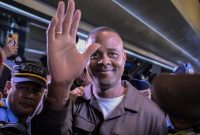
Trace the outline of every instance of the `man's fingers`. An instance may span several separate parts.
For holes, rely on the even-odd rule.
[[[55,39],[55,31],[57,23],[57,17],[53,17],[49,25],[47,32],[47,40],[48,44],[54,41]]]
[[[86,60],[88,61],[93,53],[97,51],[100,46],[100,44],[96,43],[91,45],[90,45],[87,49],[83,54]]]
[[[56,15],[58,19],[58,23],[56,27],[56,32],[62,32],[62,25],[64,17],[65,9],[65,5],[63,1],[60,1],[58,5],[57,11]]]
[[[66,14],[64,18],[63,25],[63,33],[65,34],[69,34],[71,27],[71,25],[72,21],[75,8],[75,4],[73,0],[69,0],[68,2]]]
[[[81,11],[80,10],[76,10],[75,15],[74,13],[73,21],[71,25],[71,28],[70,33],[71,37],[74,37],[72,38],[76,39],[76,35],[77,31],[81,16]]]

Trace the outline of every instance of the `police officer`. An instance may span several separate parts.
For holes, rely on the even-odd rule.
[[[10,90],[7,98],[4,98],[0,100],[0,126],[4,126],[8,123],[11,123],[26,122],[27,118],[33,114],[44,92],[44,90],[46,86],[46,73],[44,69],[40,66],[35,64],[27,63],[22,63],[22,64],[14,66],[12,72],[12,76],[11,81],[6,84],[6,87]]]
[[[151,94],[152,96],[151,89],[151,84],[146,80],[135,79],[131,79],[130,82],[137,90],[140,90],[138,91],[147,97],[147,98],[151,99]]]

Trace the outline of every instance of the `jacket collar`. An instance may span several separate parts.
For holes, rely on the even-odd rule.
[[[122,85],[127,89],[127,91],[125,95],[124,100],[119,104],[121,105],[117,106],[121,108],[121,112],[125,112],[122,110],[129,110],[134,112],[138,112],[139,110],[140,103],[139,105],[138,101],[139,103],[139,97],[141,97],[141,95],[136,88],[135,88],[127,81],[122,81]],[[95,96],[93,94],[93,84],[88,84],[90,85],[85,86],[85,89],[83,94],[83,98],[86,100],[90,100],[90,105],[91,105],[95,108],[99,110],[100,110],[99,107],[98,102],[96,100]]]
[[[139,107],[140,107],[138,96],[139,98],[141,94],[140,94],[138,90],[134,87],[127,81],[122,81],[122,85],[127,89],[127,92],[124,98],[123,105],[124,103],[124,109],[126,109],[132,111],[137,112],[139,111]]]

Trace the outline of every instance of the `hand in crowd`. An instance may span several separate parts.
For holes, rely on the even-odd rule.
[[[71,82],[81,74],[89,59],[92,54],[98,49],[99,45],[93,45],[89,47],[88,48],[85,53],[81,54],[77,51],[76,46],[76,35],[81,15],[80,9],[75,11],[75,4],[73,0],[69,0],[67,9],[65,14],[65,6],[64,2],[61,1],[59,2],[56,16],[54,16],[49,26],[47,33],[48,58],[49,66],[49,70],[52,77],[52,81],[57,82]]]
[[[70,94],[72,94],[74,96],[82,96],[84,91],[84,87],[82,86],[77,88],[76,88],[73,90],[72,90]]]

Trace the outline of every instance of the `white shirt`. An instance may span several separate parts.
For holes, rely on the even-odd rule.
[[[123,99],[125,95],[119,96],[121,97],[113,98],[104,98],[100,97],[94,92],[93,92],[96,98],[102,112],[104,117],[104,119],[118,106]]]

